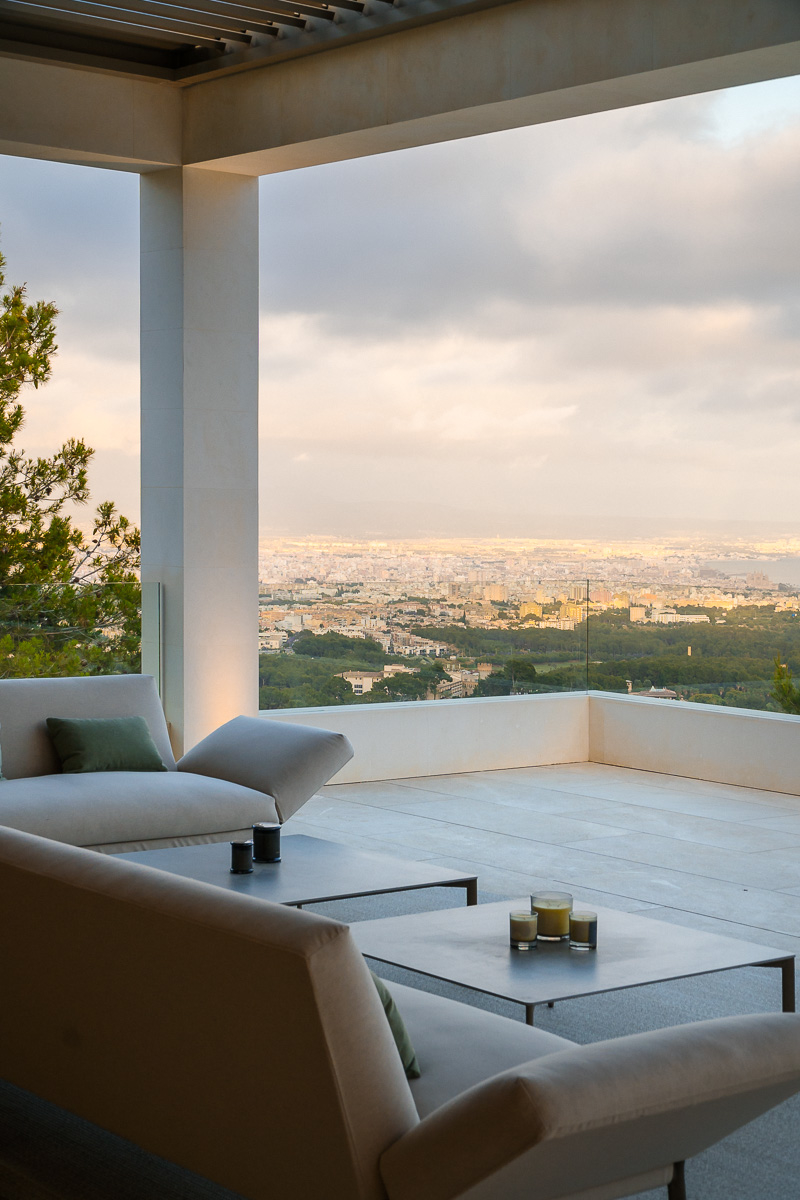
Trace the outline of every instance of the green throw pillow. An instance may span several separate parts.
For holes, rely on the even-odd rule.
[[[384,1008],[391,1031],[398,1049],[407,1078],[412,1079],[419,1078],[421,1074],[417,1058],[405,1025],[393,998],[384,981],[370,971],[373,980]]]
[[[106,771],[166,771],[145,719],[139,715],[134,717],[73,719],[52,717],[46,719],[47,728],[65,773],[82,773]]]

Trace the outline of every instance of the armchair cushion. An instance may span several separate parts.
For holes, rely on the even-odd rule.
[[[419,1117],[424,1118],[464,1092],[500,1072],[571,1047],[573,1043],[542,1029],[417,988],[391,982],[392,994],[402,1013],[403,1019],[421,1066],[421,1076],[409,1083]]]
[[[687,1159],[796,1092],[800,1075],[800,1014],[761,1014],[713,1020],[564,1050],[502,1073],[476,1086],[429,1116],[385,1152],[380,1166],[391,1200],[494,1200],[552,1200],[581,1193]]]
[[[239,716],[217,729],[192,748],[178,763],[178,770],[227,780],[262,792],[274,799],[280,821],[284,822],[296,811],[353,756],[352,746],[344,735],[327,730],[258,718]]]

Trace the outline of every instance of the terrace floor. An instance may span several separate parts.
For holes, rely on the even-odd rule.
[[[583,762],[478,773],[327,786],[291,820],[292,831],[477,873],[481,891],[515,897],[551,885],[571,890],[580,904],[595,903],[794,951],[800,956],[800,796]]]

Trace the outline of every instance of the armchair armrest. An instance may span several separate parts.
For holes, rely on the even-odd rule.
[[[342,734],[313,727],[244,716],[239,716],[217,729],[192,748],[177,764],[178,770],[219,778],[263,792],[274,799],[280,820],[284,822],[296,811],[352,757],[353,749],[348,739]]]
[[[552,1200],[642,1176],[687,1159],[800,1090],[800,1014],[771,1014],[720,1019],[622,1038],[558,1052],[504,1072],[471,1089],[433,1113],[392,1145],[381,1157],[381,1173],[391,1200],[492,1200]]]

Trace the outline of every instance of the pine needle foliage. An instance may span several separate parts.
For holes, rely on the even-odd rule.
[[[88,467],[94,451],[80,438],[70,438],[49,457],[32,457],[16,444],[24,426],[25,411],[19,397],[25,387],[39,388],[49,380],[57,347],[55,340],[57,310],[53,302],[29,302],[25,285],[5,286],[5,260],[0,253],[0,677],[106,673],[138,671],[140,635],[139,530],[108,501],[97,506],[90,535],[74,524],[73,507],[89,503]]]
[[[791,668],[784,664],[776,656],[772,693],[773,697],[783,711],[790,714],[800,715],[800,688],[794,683]]]

